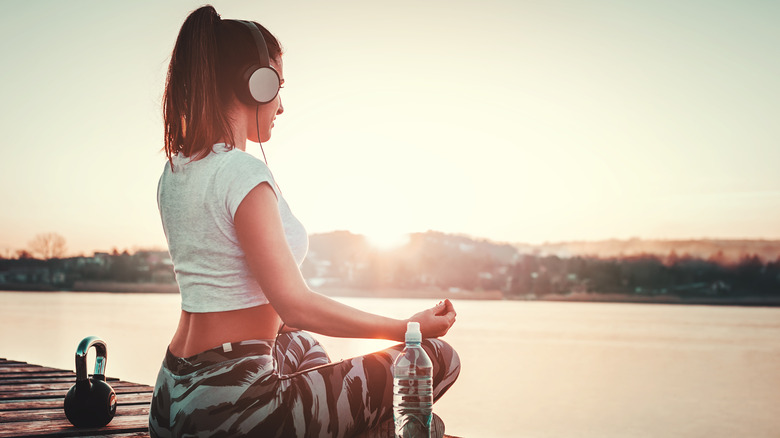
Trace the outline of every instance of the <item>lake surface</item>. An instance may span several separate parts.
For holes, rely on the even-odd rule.
[[[459,319],[445,339],[459,351],[463,367],[459,380],[433,408],[445,421],[448,433],[464,437],[752,437],[780,437],[780,308],[713,306],[493,301],[454,301]],[[83,336],[98,335],[108,342],[107,375],[152,385],[179,314],[179,295],[162,294],[50,293],[0,292],[0,357],[73,370],[75,348]],[[438,300],[338,298],[348,305],[394,317],[407,317]],[[386,341],[320,338],[334,360],[370,352],[392,344]],[[89,369],[94,365],[90,354]]]

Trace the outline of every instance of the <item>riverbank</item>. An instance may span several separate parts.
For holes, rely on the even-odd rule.
[[[749,295],[724,297],[710,296],[695,296],[657,295],[653,296],[643,295],[588,293],[573,293],[564,295],[550,294],[532,300],[539,301],[563,302],[633,303],[642,304],[672,304],[695,305],[719,305],[742,306],[764,306],[775,307],[780,306],[780,295],[770,296]],[[528,300],[526,297],[512,298],[518,300]]]
[[[412,289],[386,288],[366,289],[332,286],[316,287],[317,292],[333,297],[344,297],[418,299],[492,300],[570,302],[627,303],[709,305],[758,306],[780,307],[780,294],[774,295],[716,296],[680,296],[668,294],[662,295],[637,295],[587,292],[581,293],[516,296],[505,296],[500,290],[476,291],[458,290]],[[103,281],[77,281],[71,288],[59,289],[49,285],[26,285],[27,287],[10,288],[0,287],[0,290],[9,290],[31,292],[54,292],[58,291],[79,292],[175,294],[179,292],[177,283],[146,283]],[[14,286],[5,284],[0,286]]]
[[[481,300],[501,300],[505,298],[500,290],[479,291],[453,290],[419,289],[399,289],[393,288],[361,289],[341,287],[322,287],[317,289],[317,291],[327,296],[348,297],[387,298],[399,298],[403,299],[408,298],[436,299]]]
[[[326,286],[316,288],[316,291],[328,296],[347,297],[392,298],[456,299],[475,300],[500,300],[504,298],[502,292],[498,290],[482,291],[450,290],[445,291],[433,289],[408,289],[388,288],[366,289],[344,287]],[[141,293],[179,293],[177,283],[140,283],[105,281],[77,281],[68,291],[77,292]],[[54,289],[39,289],[46,292]]]

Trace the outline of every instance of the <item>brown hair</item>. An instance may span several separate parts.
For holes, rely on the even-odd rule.
[[[163,101],[164,133],[164,150],[173,169],[172,157],[179,153],[194,160],[200,159],[210,154],[212,145],[220,139],[224,139],[231,148],[234,144],[234,135],[228,115],[230,107],[237,101],[236,92],[242,78],[243,71],[256,61],[258,56],[253,38],[242,24],[232,20],[223,20],[212,6],[206,5],[190,13],[182,25],[172,53],[167,75]],[[278,59],[283,52],[278,41],[269,31],[259,24],[255,23],[262,33],[271,59]]]

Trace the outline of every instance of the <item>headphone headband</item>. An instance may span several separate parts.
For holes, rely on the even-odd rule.
[[[261,67],[270,67],[270,57],[268,52],[267,47],[261,32],[257,26],[253,23],[249,21],[243,20],[233,20],[241,23],[247,27],[255,42],[256,47],[258,52],[258,59]]]
[[[252,22],[243,20],[229,20],[240,23],[248,29],[254,41],[258,55],[258,63],[252,63],[243,74],[241,82],[238,87],[237,94],[240,100],[247,104],[252,105],[263,104],[271,102],[278,94],[281,84],[281,80],[278,73],[270,64],[270,58],[266,44],[259,27]]]

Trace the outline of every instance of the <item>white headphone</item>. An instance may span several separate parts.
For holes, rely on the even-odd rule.
[[[241,82],[238,87],[237,94],[240,100],[247,104],[251,105],[264,104],[272,101],[278,93],[280,88],[280,78],[278,73],[270,64],[270,59],[267,47],[261,32],[255,24],[249,21],[239,20],[233,20],[246,26],[254,39],[258,54],[258,62],[250,65],[243,74]]]

